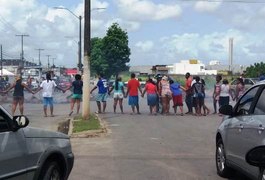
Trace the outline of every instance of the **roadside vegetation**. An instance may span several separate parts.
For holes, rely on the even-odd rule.
[[[101,128],[99,120],[94,114],[90,114],[90,116],[88,120],[83,120],[82,116],[78,116],[74,118],[73,125],[73,133],[84,132],[84,131],[93,130],[99,130]]]

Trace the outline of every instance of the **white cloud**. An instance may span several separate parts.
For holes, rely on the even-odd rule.
[[[195,9],[196,10],[200,12],[213,12],[217,10],[220,6],[223,3],[221,2],[208,2],[198,1],[200,2],[196,2],[194,7]]]
[[[119,10],[124,17],[129,20],[137,21],[156,20],[162,20],[170,18],[176,18],[180,16],[182,12],[181,7],[177,4],[155,4],[154,2],[147,0],[125,0],[127,1],[121,0],[117,0],[117,5],[119,8]]]
[[[115,18],[117,19],[112,19],[107,22],[105,26],[106,29],[110,27],[113,23],[118,23],[121,27],[123,29],[129,32],[130,31],[134,31],[139,29],[140,28],[140,24],[139,22],[131,21],[126,21],[120,18]]]
[[[154,45],[154,42],[152,41],[140,41],[136,43],[135,46],[139,48],[140,48],[140,50],[144,52],[148,52],[153,49]]]

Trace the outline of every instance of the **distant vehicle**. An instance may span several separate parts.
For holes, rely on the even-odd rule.
[[[74,157],[71,146],[69,137],[64,134],[36,128],[28,127],[29,121],[26,116],[15,116],[13,117],[0,105],[0,137],[1,143],[0,166],[0,179],[25,179],[30,180],[37,179],[50,180],[54,179],[59,180],[66,180],[68,177],[72,169],[74,161]]]
[[[58,84],[57,85],[62,88],[64,89],[72,85],[71,81],[67,79],[59,79]]]
[[[252,85],[256,84],[259,80],[258,78],[244,78],[245,90],[249,89]],[[235,96],[236,91],[237,79],[233,80],[230,84],[230,86],[232,97],[236,97]]]
[[[1,91],[5,90],[10,87],[10,83],[8,81],[4,80],[0,80],[0,90],[3,90]]]
[[[216,134],[216,166],[218,175],[222,177],[228,178],[233,175],[235,170],[241,171],[251,178],[257,180],[265,180],[265,100],[265,81],[258,83],[250,88],[239,100],[234,107],[227,105],[220,108],[219,112],[225,115],[221,124],[220,124]]]

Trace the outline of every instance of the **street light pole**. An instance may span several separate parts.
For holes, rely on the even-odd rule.
[[[79,22],[79,35],[78,50],[78,62],[77,66],[80,72],[81,72],[82,68],[82,54],[81,56],[82,48],[82,43],[81,39],[82,39],[81,33],[82,25],[82,16],[78,16],[69,9],[64,7],[53,7],[56,9],[66,10],[71,13],[71,14],[77,18],[78,18]]]
[[[21,38],[21,49],[22,47],[21,52],[21,61],[22,65],[21,66],[21,70],[20,74],[22,74],[22,69],[24,69],[24,54],[23,45],[23,41],[24,37],[28,37],[30,35],[24,34],[20,34],[22,35],[17,35],[15,36],[20,36]]]
[[[38,53],[39,57],[39,66],[41,66],[40,54],[42,53],[39,53],[45,49],[38,48],[40,49],[35,49],[38,50],[39,54]]]
[[[50,70],[50,66],[49,57],[52,55],[46,55],[48,58],[48,72]]]

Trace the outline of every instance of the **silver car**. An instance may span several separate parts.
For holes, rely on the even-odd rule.
[[[234,170],[239,170],[251,178],[261,180],[265,180],[265,173],[264,169],[265,165],[265,82],[261,82],[248,89],[245,93],[239,100],[234,107],[227,105],[220,108],[219,112],[225,115],[217,131],[216,138],[216,166],[218,175],[228,178],[234,174]]]
[[[31,179],[38,180],[63,180],[67,179],[73,166],[74,158],[71,147],[70,141],[68,136],[61,133],[47,131],[40,129],[27,127],[29,120],[24,116],[18,116],[12,117],[4,108],[0,106],[0,175],[0,179],[16,179],[20,180],[24,179],[31,180]]]

